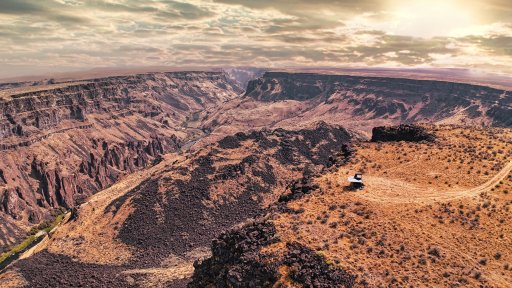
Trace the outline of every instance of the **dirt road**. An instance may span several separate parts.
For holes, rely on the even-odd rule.
[[[443,201],[448,201],[461,198],[478,196],[479,194],[490,190],[507,177],[512,170],[512,161],[511,161],[492,178],[486,182],[474,188],[460,190],[460,189],[441,191],[432,187],[424,186],[419,186],[399,180],[372,176],[366,176],[365,181],[366,189],[357,195],[362,198],[372,201],[390,203],[429,203]]]

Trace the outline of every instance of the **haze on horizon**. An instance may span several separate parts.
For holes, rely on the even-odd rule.
[[[25,0],[1,0],[0,5],[0,78],[70,71],[100,67],[126,67],[167,66],[184,67],[253,66],[278,68],[298,66],[361,67],[459,68],[498,73],[512,74],[512,2],[508,0],[326,0],[257,0]]]

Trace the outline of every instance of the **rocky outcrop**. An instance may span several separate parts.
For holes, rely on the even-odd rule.
[[[280,280],[288,276],[294,282],[305,287],[354,287],[355,277],[341,269],[330,265],[324,257],[297,243],[286,243],[287,250],[278,255],[262,253],[264,248],[280,241],[273,224],[267,220],[261,219],[243,226],[223,233],[213,241],[211,247],[212,255],[209,259],[194,262],[195,271],[188,287],[276,287]],[[354,151],[345,141],[351,137],[343,128],[330,126],[323,122],[316,124],[314,129],[305,129],[294,131],[279,129],[273,131],[241,133],[226,137],[219,141],[218,146],[228,151],[239,149],[254,141],[263,149],[278,149],[272,156],[279,163],[292,170],[301,163],[317,164],[322,167],[310,170],[304,166],[301,180],[293,181],[285,190],[289,193],[281,194],[270,211],[287,211],[292,209],[286,207],[286,203],[318,190],[319,186],[313,182],[313,175],[326,168],[340,166],[348,162]],[[230,169],[234,172],[224,180],[235,179],[238,169]],[[253,163],[259,159],[245,158],[243,162]],[[288,275],[282,275],[280,271],[287,271]],[[242,165],[240,173],[244,174]]]
[[[240,229],[221,234],[218,238],[213,241],[211,247],[212,253],[212,257],[201,262],[197,261],[194,263],[195,271],[191,282],[188,286],[189,288],[200,287],[272,287],[279,278],[277,269],[277,265],[267,258],[259,254],[262,248],[278,241],[276,234],[275,228],[270,222],[261,222],[257,223],[252,223]]]
[[[13,219],[16,220],[20,219],[23,211],[27,208],[27,204],[23,201],[23,197],[21,197],[21,192],[19,188],[13,189],[5,189],[0,195],[0,212],[3,212],[9,216]]]
[[[0,184],[6,184],[7,182],[6,178],[5,177],[4,173],[2,169],[0,169],[0,182],[1,180]]]
[[[32,163],[32,176],[37,179],[39,179],[39,184],[38,192],[44,196],[44,201],[42,201],[37,204],[55,208],[61,206],[65,208],[73,207],[73,193],[76,188],[76,177],[68,177],[61,175],[60,171],[52,169],[48,169],[44,162],[40,162],[34,159]]]
[[[396,141],[419,142],[431,142],[435,141],[435,136],[422,127],[413,125],[400,125],[393,127],[377,127],[373,128],[372,133],[372,142],[392,142]]]
[[[202,287],[276,287],[278,280],[284,277],[280,272],[279,266],[287,266],[288,276],[294,283],[304,287],[317,287],[321,288],[334,287],[353,287],[356,277],[341,269],[328,264],[325,258],[312,250],[297,243],[286,243],[287,250],[280,255],[273,255],[262,253],[262,249],[279,241],[274,225],[270,222],[260,220],[222,234],[212,242],[212,257],[202,261],[194,262],[195,271],[191,282],[188,286],[189,288]]]
[[[299,73],[267,72],[263,77],[249,82],[247,87],[245,96],[259,101],[270,102],[285,100],[292,100],[304,102],[313,101],[309,110],[321,104],[328,105],[335,110],[341,110],[345,113],[349,113],[354,117],[363,117],[370,121],[377,119],[394,119],[400,123],[427,122],[437,122],[446,119],[453,119],[461,124],[470,123],[491,125],[501,127],[512,127],[512,92],[488,87],[469,84],[427,80],[418,80],[394,78]],[[465,114],[463,118],[455,117]]]
[[[285,255],[283,263],[289,267],[289,277],[295,282],[300,284],[304,287],[326,288],[331,287],[344,287],[349,288],[354,286],[356,277],[339,268],[337,268],[327,263],[326,259],[312,250],[298,243],[287,243],[288,252]]]
[[[130,283],[126,282],[124,277],[119,277],[119,274],[122,270],[120,266],[88,264],[78,262],[67,256],[59,254],[52,254],[45,250],[30,258],[24,259],[17,263],[18,269],[23,272],[25,279],[30,283],[29,287],[40,288],[63,287],[110,287],[114,288],[131,287]],[[107,276],[102,278],[100,275]]]
[[[310,177],[304,177],[300,180],[295,180],[288,188],[288,193],[281,195],[278,202],[286,203],[300,198],[307,194],[309,194],[314,191],[319,189],[319,185],[314,183]]]
[[[146,141],[133,141],[125,143],[110,145],[105,141],[101,142],[101,146],[103,150],[103,154],[98,157],[92,153],[80,165],[80,172],[87,175],[94,180],[100,189],[108,186],[115,182],[120,171],[130,173],[145,167],[151,165],[153,160],[156,160],[158,156],[172,151],[177,151],[180,145],[176,136],[168,138],[157,137]]]
[[[118,231],[118,239],[128,245],[135,247],[143,254],[144,263],[158,263],[168,255],[183,255],[188,251],[209,245],[212,236],[250,218],[254,218],[267,211],[277,201],[292,179],[301,179],[306,174],[319,173],[329,162],[329,156],[339,151],[351,138],[347,131],[340,127],[320,124],[313,128],[294,131],[279,129],[272,131],[256,131],[235,134],[238,148],[224,149],[227,141],[221,141],[208,147],[203,147],[191,155],[188,160],[173,167],[169,171],[148,179],[122,197],[115,201],[106,209],[104,213],[116,213],[130,198],[131,213]],[[282,161],[277,150],[285,141],[288,146],[287,155],[292,161]]]

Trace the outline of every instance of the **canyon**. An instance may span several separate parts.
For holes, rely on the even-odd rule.
[[[267,127],[293,128],[300,126],[304,127],[318,121],[342,125],[346,128],[355,131],[369,138],[373,127],[415,123],[449,124],[479,126],[511,127],[512,100],[510,91],[477,85],[429,80],[377,77],[301,73],[267,72],[260,78],[250,81],[243,97],[224,103],[221,108],[204,120],[204,126],[220,136],[248,129],[261,129]]]
[[[0,220],[0,247],[11,245],[26,234],[30,226],[37,224],[48,218],[53,210],[60,208],[69,209],[83,202],[88,196],[113,184],[124,175],[151,165],[163,154],[178,151],[185,142],[205,133],[200,129],[184,129],[183,124],[192,119],[194,112],[211,109],[220,103],[237,97],[242,90],[221,73],[209,72],[174,72],[104,78],[78,82],[69,82],[0,90],[0,159]]]
[[[0,247],[5,248],[20,241],[32,227],[64,211],[72,209],[71,217],[54,231],[39,253],[15,263],[0,275],[0,280],[12,281],[13,286],[50,287],[60,286],[125,287],[268,287],[279,284],[289,287],[364,287],[365,283],[377,285],[392,283],[389,275],[367,276],[369,267],[395,264],[366,261],[361,271],[347,267],[336,253],[346,246],[323,239],[312,239],[307,233],[322,233],[348,245],[362,238],[360,229],[401,237],[379,227],[391,228],[382,223],[361,224],[358,217],[376,214],[388,216],[388,207],[373,203],[380,199],[391,199],[397,188],[376,168],[379,163],[400,173],[393,177],[413,183],[410,194],[430,189],[423,176],[416,180],[422,168],[413,150],[399,156],[406,142],[422,153],[445,152],[448,146],[466,145],[454,162],[471,155],[486,155],[494,162],[485,163],[487,174],[471,178],[468,183],[476,186],[504,167],[511,151],[512,92],[480,85],[416,79],[303,73],[267,72],[255,79],[262,71],[231,70],[227,72],[163,72],[38,84],[5,85],[0,92],[0,208]],[[382,178],[372,178],[368,196],[353,195],[342,189],[341,178],[355,171],[370,171]],[[416,203],[403,212],[406,218],[416,208],[426,220],[438,207],[423,209]],[[326,212],[351,214],[350,218],[335,220]],[[364,257],[363,241],[352,249],[357,257]],[[336,227],[345,227],[343,236],[331,235]],[[507,197],[493,200],[498,206],[507,202]],[[471,206],[489,200],[481,195]],[[447,164],[439,160],[431,172]],[[400,170],[401,165],[409,165],[416,170]],[[413,284],[422,283],[420,278],[410,277]],[[386,150],[386,157],[378,155],[379,148]],[[381,248],[387,256],[393,248]],[[397,283],[405,285],[409,280],[399,279]],[[479,147],[469,148],[473,139]],[[387,188],[379,193],[377,185]]]

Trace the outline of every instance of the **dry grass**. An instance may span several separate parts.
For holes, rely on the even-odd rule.
[[[14,270],[10,270],[0,274],[0,283],[2,288],[7,288],[24,287],[28,284],[21,274],[18,271]]]
[[[511,174],[504,174],[503,179],[485,187],[478,195],[457,195],[458,197],[433,197],[430,202],[420,198],[425,191],[447,196],[454,191],[468,191],[494,178],[511,158],[512,130],[472,130],[450,127],[441,127],[435,133],[440,137],[436,144],[382,143],[361,144],[353,162],[337,172],[327,174],[318,179],[321,191],[289,204],[290,208],[304,210],[299,214],[280,214],[275,222],[282,242],[297,241],[325,255],[329,261],[359,276],[358,285],[405,287],[477,287],[481,285],[492,287],[510,287],[512,283],[512,236],[511,217],[509,212],[512,201],[510,190],[512,185]],[[365,171],[365,180],[370,179],[376,180],[363,191],[353,192],[345,191],[346,177],[356,171]],[[379,184],[395,183],[385,189],[380,189]],[[398,199],[409,201],[394,201]]]

